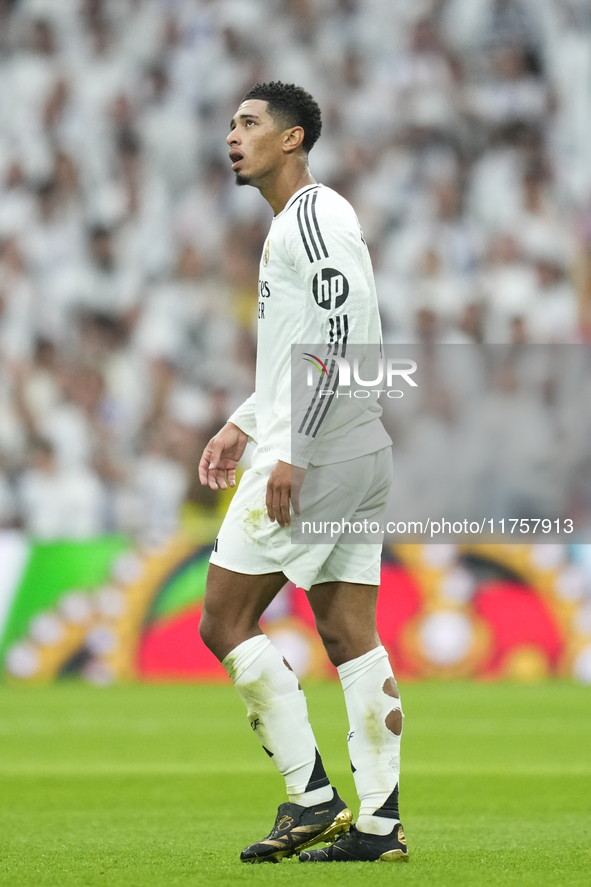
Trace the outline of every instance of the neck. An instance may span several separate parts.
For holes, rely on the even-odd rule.
[[[271,181],[263,183],[259,187],[260,192],[270,205],[275,215],[281,212],[294,194],[307,185],[315,184],[316,182],[306,165],[302,170],[301,166],[297,169],[286,167]]]

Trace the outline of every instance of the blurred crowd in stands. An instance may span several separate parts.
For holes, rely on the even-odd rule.
[[[20,526],[40,538],[81,537],[107,531],[129,532],[151,540],[174,531],[182,509],[210,509],[210,491],[200,488],[195,474],[201,447],[253,388],[258,263],[271,212],[255,189],[235,187],[225,144],[230,119],[242,96],[254,82],[273,79],[299,83],[312,92],[324,111],[324,135],[309,157],[314,176],[352,200],[374,260],[386,342],[585,343],[591,336],[591,4],[586,0],[17,0],[0,2],[0,526]]]

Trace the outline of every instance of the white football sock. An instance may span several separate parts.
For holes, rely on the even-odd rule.
[[[303,806],[310,806],[331,800],[333,796],[332,788],[324,770],[308,718],[306,699],[296,676],[289,665],[265,635],[259,635],[243,642],[228,654],[222,662],[247,708],[249,721],[261,744],[285,779],[289,800]]]
[[[339,666],[338,671],[344,692],[350,727],[348,738],[350,756],[357,790],[361,804],[356,827],[363,832],[383,835],[390,833],[399,820],[398,807],[398,787],[400,767],[400,747],[402,727],[402,712],[396,684],[386,650],[381,646]]]

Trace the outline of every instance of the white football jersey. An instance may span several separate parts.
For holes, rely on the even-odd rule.
[[[343,197],[329,188],[316,183],[300,189],[273,220],[260,263],[256,392],[229,418],[257,443],[252,466],[281,460],[302,467],[340,462],[377,451],[392,444],[380,420],[382,410],[376,393],[365,399],[336,400],[336,371],[320,377],[319,383],[298,393],[299,402],[292,404],[291,379],[292,345],[317,345],[313,353],[327,363],[332,355],[346,358],[352,346],[358,358],[370,344],[376,350],[382,340],[376,292],[369,253],[353,208]]]

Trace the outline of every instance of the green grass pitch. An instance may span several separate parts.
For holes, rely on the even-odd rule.
[[[178,885],[335,885],[427,885],[440,887],[470,885],[591,885],[591,689],[560,682],[533,686],[431,683],[402,686],[405,715],[401,811],[412,859],[408,864],[362,864],[304,865],[293,859],[278,865],[245,866],[237,859],[242,846],[267,834],[283,796],[281,780],[248,727],[242,705],[230,686],[122,686],[97,690],[74,682],[46,688],[0,687],[0,884],[8,886],[65,887],[76,885],[120,887],[174,887]],[[305,686],[318,741],[329,774],[356,813],[354,788],[346,750],[346,715],[339,685]]]

